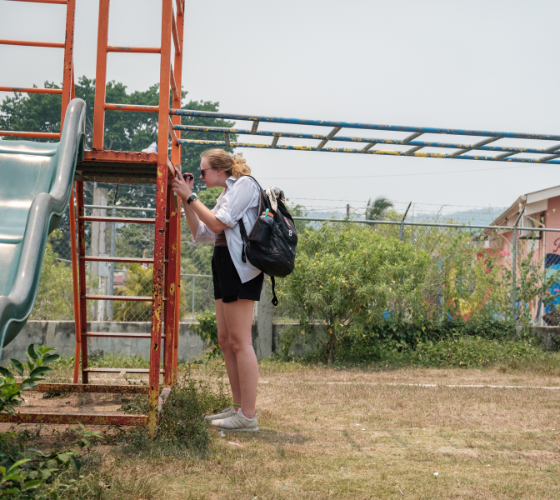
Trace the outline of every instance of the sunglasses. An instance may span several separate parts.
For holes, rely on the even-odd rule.
[[[208,169],[201,169],[200,172],[200,176],[203,180],[205,177],[205,171],[207,170],[211,170],[211,168],[206,168]]]

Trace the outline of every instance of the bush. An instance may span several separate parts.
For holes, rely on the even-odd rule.
[[[188,452],[203,455],[208,451],[210,440],[204,416],[210,414],[215,413],[231,404],[231,399],[226,393],[225,387],[221,382],[213,383],[209,379],[199,380],[193,378],[188,371],[183,377],[178,379],[173,388],[170,395],[163,408],[155,440],[148,436],[147,428],[141,427],[126,431],[122,436],[126,443],[124,449],[129,452],[134,453],[142,452],[147,453],[156,452],[160,454],[172,454]],[[148,409],[147,396],[137,396],[134,401],[122,409],[129,413],[147,413]]]
[[[429,367],[445,367],[482,368],[494,366],[508,366],[516,369],[524,365],[533,365],[544,357],[549,356],[553,353],[547,353],[533,343],[527,340],[506,340],[488,339],[477,337],[456,337],[434,342],[430,341],[418,343],[416,349],[406,348],[400,351],[396,349],[387,349],[380,361],[396,365],[417,365]]]
[[[332,362],[342,338],[361,336],[366,325],[381,322],[388,317],[395,319],[406,317],[414,322],[425,316],[422,297],[423,287],[430,261],[428,254],[396,239],[382,237],[370,228],[353,225],[342,226],[324,223],[318,230],[305,231],[299,247],[295,270],[282,285],[280,292],[281,298],[291,304],[293,312],[299,316],[300,328],[292,330],[283,340],[288,351],[297,333],[311,332],[310,326],[313,322],[321,324],[325,328],[314,328],[312,334],[323,347],[327,362]]]
[[[204,341],[210,349],[206,354],[207,358],[222,357],[222,352],[218,340],[218,331],[215,312],[206,312],[196,317],[196,318],[200,325],[193,325],[193,329],[198,336]]]
[[[440,323],[425,322],[411,323],[395,323],[388,321],[378,324],[367,325],[364,329],[361,336],[347,337],[342,340],[336,360],[348,362],[366,363],[381,360],[387,350],[415,349],[419,344],[429,342],[439,342],[444,340],[468,337],[478,337],[490,340],[512,340],[516,334],[515,324],[507,321],[480,321],[446,320]]]
[[[50,237],[46,247],[36,301],[30,319],[33,320],[70,320],[74,318],[73,301],[73,286],[72,271],[70,263],[58,259],[58,255],[54,251],[51,242],[59,238],[61,234],[60,230],[56,230]]]
[[[34,388],[40,381],[44,380],[43,376],[53,370],[48,365],[57,361],[61,357],[57,354],[48,354],[56,348],[48,348],[44,346],[37,347],[33,344],[29,344],[27,351],[28,362],[24,363],[16,359],[10,358],[11,370],[5,367],[0,367],[0,413],[5,412],[14,415],[14,408],[23,403],[22,391]],[[27,371],[28,376],[22,380],[20,385],[16,380],[16,375],[23,378]]]

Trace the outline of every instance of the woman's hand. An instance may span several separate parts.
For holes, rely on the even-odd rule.
[[[172,182],[172,188],[175,193],[185,200],[192,195],[192,189],[194,181],[194,176],[188,177],[188,182],[185,181],[180,171],[175,168],[176,174]]]

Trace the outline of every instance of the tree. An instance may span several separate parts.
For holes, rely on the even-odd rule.
[[[0,130],[25,131],[60,132],[60,116],[61,96],[50,94],[29,94],[15,93],[13,97],[7,97],[0,105]],[[157,140],[157,114],[151,113],[107,111],[105,115],[105,147],[112,150],[131,151],[141,151]],[[109,189],[108,198],[109,204],[116,203],[127,206],[155,207],[155,185],[121,184],[118,188],[118,197],[114,184],[98,184]],[[106,84],[106,100],[111,103],[130,104],[158,105],[159,97],[159,89],[157,84],[144,91],[128,92],[126,86],[119,82],[111,81]],[[86,116],[86,147],[91,147],[95,93],[95,80],[83,76],[78,79],[75,86],[76,96],[83,99],[87,103]],[[194,191],[199,193],[205,186],[199,178],[200,154],[208,147],[201,145],[191,145],[182,147],[182,169],[195,175]],[[69,223],[67,212],[61,220],[59,227],[63,234],[52,247],[58,255],[70,256]],[[212,118],[190,117],[182,117],[182,123],[200,126],[233,126],[232,122]],[[133,225],[124,232],[122,241],[146,240],[146,236],[150,231],[153,242],[153,228],[138,227],[142,225]],[[181,108],[208,111],[219,111],[219,103],[211,101],[187,101]],[[197,132],[183,132],[183,137],[202,140],[215,139],[215,133]],[[85,204],[92,204],[92,187],[90,183],[85,183]],[[61,88],[53,82],[45,82],[44,88]],[[186,100],[187,92],[182,92],[182,99]],[[229,147],[224,147],[229,153],[234,150]],[[147,247],[140,246],[140,254]],[[6,138],[3,140],[18,140],[18,138]]]
[[[69,264],[59,259],[50,242],[46,246],[38,292],[33,311],[30,320],[71,320],[74,314],[73,305],[73,287],[72,270]],[[61,232],[58,229],[53,232],[54,242],[60,236]]]
[[[289,277],[281,282],[280,293],[282,300],[291,305],[291,310],[299,316],[299,326],[283,339],[288,349],[297,335],[310,333],[324,347],[326,362],[332,362],[342,339],[347,336],[361,337],[365,328],[372,323],[379,323],[396,314],[398,310],[404,310],[410,319],[424,314],[423,305],[423,283],[429,268],[430,260],[428,254],[394,238],[385,238],[366,227],[354,225],[340,225],[325,223],[318,230],[307,230],[299,243],[295,269]]]
[[[367,204],[366,211],[366,220],[382,220],[387,209],[394,207],[393,203],[388,199],[382,196],[378,196],[372,204],[372,199],[369,199]]]

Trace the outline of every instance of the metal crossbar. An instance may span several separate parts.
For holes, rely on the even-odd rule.
[[[330,152],[438,158],[549,164],[560,164],[560,135],[505,132],[427,127],[417,127],[329,121],[247,115],[192,110],[170,109],[171,115],[226,119],[253,122],[252,128],[238,128],[185,125],[173,125],[175,130],[187,132],[205,132],[225,134],[225,141],[215,140],[179,139],[179,143],[184,145],[195,144],[211,146],[226,146],[251,148]],[[292,132],[282,132],[258,130],[258,123],[273,123],[332,128],[327,134]],[[379,138],[337,135],[343,129],[374,130],[388,132],[407,132],[412,134],[402,138]],[[470,143],[417,140],[423,133],[442,136],[459,136],[482,137],[486,139]],[[557,143],[549,147],[534,147],[514,146],[495,144],[502,139],[520,139],[540,141],[553,141]],[[269,137],[273,140],[269,143],[230,142],[229,134]],[[279,138],[309,139],[320,141],[314,146],[279,143]],[[330,142],[344,142],[365,143],[361,148],[341,147],[325,147]],[[377,149],[381,145],[409,146],[409,150],[401,151],[393,149]],[[526,158],[515,156],[520,153],[542,155],[534,158]],[[496,155],[468,154],[473,151],[502,153]],[[439,148],[443,152],[431,152],[419,151],[424,148]],[[456,150],[449,153],[445,150]]]

